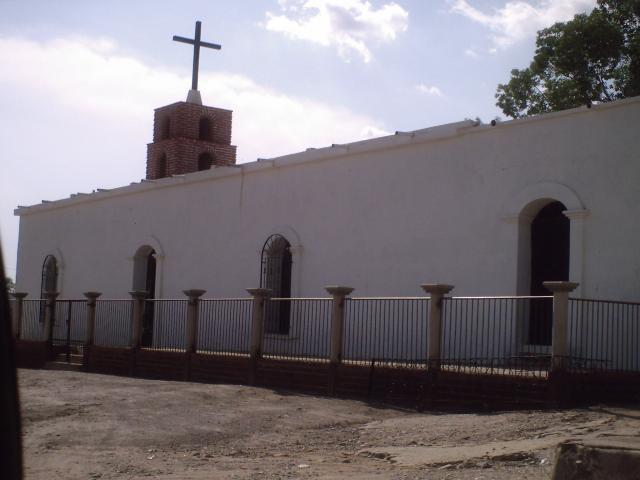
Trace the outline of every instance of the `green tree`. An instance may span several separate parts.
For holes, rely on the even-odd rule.
[[[640,0],[598,0],[598,5],[589,15],[583,14],[576,15],[571,21],[558,23],[537,33],[535,56],[527,69],[512,69],[510,82],[498,86],[496,95],[497,103],[505,115],[515,118],[571,108],[595,102],[606,102],[640,94]]]
[[[8,293],[14,292],[15,290],[15,284],[12,278],[10,277],[6,277],[5,282],[6,288]]]

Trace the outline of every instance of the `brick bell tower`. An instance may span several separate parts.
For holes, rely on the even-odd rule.
[[[153,142],[147,145],[147,179],[156,179],[174,175],[189,173],[208,169],[214,166],[236,164],[236,146],[231,145],[232,111],[206,106],[188,101],[187,102],[179,102],[155,109]]]
[[[199,48],[205,47],[219,50],[222,46],[200,41],[201,22],[197,21],[194,40],[174,35],[173,40],[194,45],[192,85],[187,97],[187,101],[174,103],[155,110],[153,140],[147,147],[147,179],[155,179],[209,169],[214,166],[233,165],[236,161],[236,146],[231,145],[232,111],[203,105],[198,87]]]

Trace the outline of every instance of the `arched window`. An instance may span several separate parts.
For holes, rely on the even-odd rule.
[[[45,298],[43,297],[44,292],[57,292],[58,267],[56,258],[52,255],[47,255],[44,260],[42,269],[41,292],[41,298]]]
[[[156,251],[151,247],[146,245],[139,248],[134,257],[133,290],[142,291],[147,291],[147,299],[151,300],[155,298],[156,285]],[[141,344],[143,347],[152,346],[154,317],[154,303],[148,300],[145,304],[143,320],[143,329],[141,337]]]
[[[170,138],[171,130],[171,118],[167,117],[162,120],[161,124],[160,133],[160,140],[164,140]]]
[[[42,299],[45,297],[44,292],[57,292],[58,274],[58,267],[56,258],[52,255],[47,255],[44,260],[42,269],[41,286],[41,291],[40,298]],[[44,322],[45,314],[44,302],[42,302],[40,306],[39,317],[40,322]]]
[[[531,223],[530,243],[531,247],[531,260],[530,295],[535,296],[542,296],[551,294],[542,284],[546,281],[569,281],[570,227],[570,221],[563,213],[566,209],[565,205],[558,201],[551,201],[541,208]],[[552,300],[548,298],[548,301],[538,300],[531,302],[528,343],[532,345],[551,345],[552,333],[552,321],[553,315]]]
[[[167,176],[167,160],[166,153],[162,153],[158,160],[157,173],[157,178],[163,178]]]
[[[263,246],[261,258],[261,270],[260,287],[272,289],[272,296],[276,298],[291,298],[292,256],[289,242],[282,236],[277,234],[269,237]],[[268,302],[265,314],[265,333],[288,334],[290,326],[290,302],[276,302]]]
[[[204,116],[200,118],[199,127],[199,140],[209,141],[209,142],[213,141],[213,128],[212,121],[208,116]]]
[[[210,169],[213,163],[213,157],[210,153],[206,152],[201,154],[198,158],[198,171],[206,170]]]

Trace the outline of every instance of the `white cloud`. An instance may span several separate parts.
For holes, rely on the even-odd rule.
[[[491,37],[494,47],[504,49],[516,42],[534,36],[537,31],[552,25],[556,22],[569,20],[577,13],[591,10],[596,5],[596,0],[549,0],[527,1],[519,0],[507,1],[503,7],[494,9],[491,13],[486,13],[473,6],[466,0],[452,0],[451,5],[451,11],[464,16],[490,29],[493,33]]]
[[[478,58],[479,56],[479,54],[476,48],[475,47],[472,47],[465,49],[464,54],[465,52],[465,55],[470,57],[473,58]]]
[[[145,149],[152,136],[153,109],[185,98],[190,82],[190,74],[150,66],[135,58],[122,54],[114,43],[107,40],[92,41],[76,38],[37,42],[25,39],[0,37],[0,106],[0,144],[3,148],[3,173],[0,177],[0,229],[5,257],[9,266],[13,268],[17,243],[17,222],[12,215],[13,206],[34,204],[43,199],[63,198],[74,192],[125,185],[144,176],[146,161]],[[373,119],[341,107],[306,98],[294,97],[264,86],[243,75],[201,72],[200,84],[203,101],[208,104],[234,110],[233,141],[238,147],[238,162],[255,160],[303,150],[307,147],[349,142],[387,134],[383,125]]]
[[[386,3],[376,10],[368,1],[362,0],[278,0],[281,10],[280,15],[267,11],[265,27],[269,30],[281,33],[290,38],[315,43],[326,47],[335,45],[341,58],[348,61],[353,53],[359,55],[364,62],[369,62],[373,56],[369,48],[372,43],[387,43],[395,40],[398,34],[406,31],[408,27],[408,12],[396,3]]]
[[[151,122],[154,109],[169,102],[183,99],[190,83],[189,77],[166,69],[149,67],[137,59],[120,54],[114,44],[102,39],[99,43],[80,39],[58,39],[45,44],[27,40],[0,38],[0,85],[9,85],[8,92],[23,89],[28,92],[43,92],[66,108],[80,112],[89,112],[111,117],[136,118],[147,123]],[[234,110],[234,140],[244,161],[287,153],[313,146],[357,140],[367,137],[367,131],[385,132],[383,128],[372,119],[339,106],[326,104],[311,99],[290,96],[261,85],[246,76],[230,73],[205,73],[200,74],[200,87],[204,102]],[[149,138],[139,138],[142,144]]]
[[[419,92],[430,96],[443,97],[443,94],[439,87],[433,86],[432,86],[421,83],[415,86],[415,89]]]

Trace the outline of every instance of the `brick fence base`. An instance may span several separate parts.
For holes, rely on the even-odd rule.
[[[89,372],[159,379],[193,381],[210,383],[253,384],[257,386],[341,397],[358,398],[414,408],[418,410],[458,410],[462,409],[491,410],[572,407],[598,403],[636,402],[640,400],[640,373],[628,373],[624,372],[554,373],[547,378],[450,372],[430,372],[425,369],[342,364],[332,367],[326,362],[308,362],[265,358],[254,362],[247,356],[227,356],[199,353],[172,352],[147,349],[114,348],[92,346],[84,348],[84,370]],[[25,368],[43,368],[47,359],[47,345],[43,342],[17,341],[16,346],[17,366]]]

